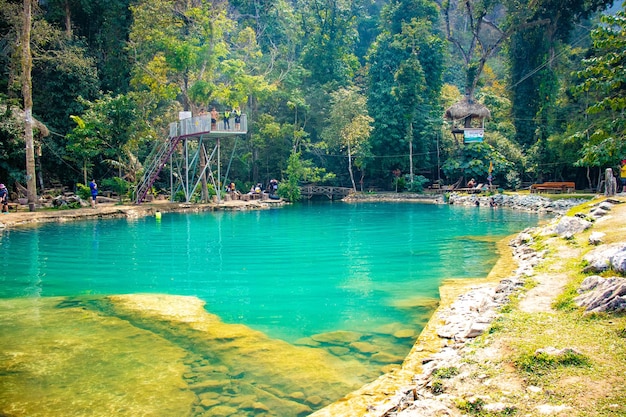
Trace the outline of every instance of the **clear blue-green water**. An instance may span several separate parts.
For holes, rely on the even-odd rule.
[[[116,294],[163,294],[193,296],[206,302],[205,309],[227,325],[240,325],[263,333],[272,344],[287,342],[284,349],[330,349],[331,356],[358,358],[375,370],[362,371],[361,379],[340,385],[340,389],[352,389],[376,376],[387,362],[380,357],[382,350],[399,359],[410,349],[415,337],[400,340],[380,329],[414,329],[416,336],[433,309],[439,286],[445,278],[472,278],[486,276],[495,261],[497,240],[537,223],[538,215],[501,209],[406,203],[328,203],[298,205],[279,209],[255,211],[227,211],[196,214],[164,213],[161,220],[152,217],[78,222],[4,231],[0,238],[0,320],[3,375],[16,366],[14,351],[25,348],[42,336],[30,327],[34,316],[52,321],[46,326],[57,326],[51,340],[64,339],[66,332],[80,333],[84,319],[77,328],[67,328],[68,323],[89,313],[88,335],[103,330],[98,320],[120,320],[119,326],[132,326],[116,337],[136,342],[138,337],[124,332],[147,332],[172,346],[175,362],[188,369],[182,378],[189,387],[191,415],[198,415],[225,406],[223,390],[218,392],[220,400],[207,400],[216,389],[198,388],[197,380],[206,380],[205,374],[188,371],[213,366],[232,385],[233,379],[243,378],[236,388],[242,391],[249,374],[265,375],[263,371],[233,372],[234,360],[205,353],[213,348],[203,337],[174,334],[172,329],[114,313],[101,296]],[[311,409],[277,412],[280,406],[254,407],[228,403],[240,415],[300,415],[324,405],[296,398],[290,401]],[[46,406],[38,401],[24,399],[23,414],[6,405],[17,401],[0,393],[0,415],[54,415],[33,413],[29,405]],[[354,338],[378,348],[355,350],[354,341],[328,342],[318,336],[339,331],[352,332]],[[33,338],[19,349],[9,337]],[[29,388],[16,377],[13,392]],[[255,402],[267,404],[272,401],[257,393]],[[36,384],[50,387],[57,397],[53,381]],[[256,392],[258,382],[249,381],[250,392]],[[108,395],[97,389],[89,396]],[[80,361],[71,366],[90,367]],[[318,392],[312,386],[302,391]],[[146,339],[148,347],[157,342]],[[72,339],[71,345],[85,342]],[[288,390],[301,391],[292,385]],[[277,384],[294,385],[292,381]]]

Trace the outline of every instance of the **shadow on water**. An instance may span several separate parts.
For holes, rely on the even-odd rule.
[[[291,344],[267,336],[240,324],[227,324],[204,309],[204,302],[194,297],[159,295],[121,295],[104,297],[0,299],[3,313],[0,317],[0,381],[3,388],[0,394],[0,410],[3,415],[20,416],[138,416],[304,416],[338,399],[400,363],[417,336],[415,328],[399,324],[389,324],[368,335],[352,331],[336,331],[314,335]],[[416,303],[406,302],[404,308],[420,312],[421,316],[414,321],[424,323],[430,313],[423,300]]]

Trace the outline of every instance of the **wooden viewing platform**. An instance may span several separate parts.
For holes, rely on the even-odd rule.
[[[323,186],[316,186],[310,185],[301,187],[301,195],[309,199],[315,196],[327,196],[330,200],[341,199],[353,192],[352,188],[345,187]]]
[[[220,170],[220,139],[247,135],[247,118],[245,114],[240,115],[239,123],[235,123],[234,116],[227,119],[222,115],[215,123],[211,123],[211,116],[207,114],[200,115],[195,117],[182,117],[186,115],[181,113],[179,122],[174,122],[169,125],[169,138],[164,141],[156,141],[155,147],[144,164],[144,175],[136,187],[135,196],[135,201],[138,205],[143,201],[163,168],[168,162],[171,166],[170,171],[171,197],[173,199],[177,191],[183,191],[185,198],[185,202],[189,202],[191,197],[203,178],[209,179],[216,190],[220,189],[219,185],[222,180]],[[210,140],[215,140],[212,153],[206,150],[206,143]],[[212,165],[215,161],[217,165],[217,179],[213,174]],[[197,146],[189,146],[190,141],[197,141]],[[204,165],[200,165],[201,155],[204,155]]]
[[[213,127],[210,115],[201,115],[184,119],[171,123],[169,135],[170,139],[178,137],[188,138],[197,137],[204,135],[211,137],[225,137],[237,135],[245,135],[247,132],[247,118],[246,114],[241,114],[239,126],[236,125],[234,117],[230,117],[227,123],[222,116]]]

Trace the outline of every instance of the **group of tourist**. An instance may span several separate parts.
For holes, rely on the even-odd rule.
[[[223,130],[231,130],[230,123],[230,118],[234,119],[234,130],[239,131],[241,130],[241,119],[242,113],[240,107],[235,107],[231,110],[227,110],[223,112]],[[220,115],[215,107],[212,107],[210,112],[211,122],[211,130],[218,130],[217,127],[218,122],[220,119]],[[199,114],[202,116],[207,114],[206,110],[202,109]]]
[[[266,189],[261,182],[253,184],[247,194],[251,196],[258,195],[265,193],[269,194],[270,197],[276,196],[278,189],[278,181],[275,179],[271,179]],[[226,187],[226,192],[234,199],[238,199],[241,194],[236,188],[235,182],[230,182]]]

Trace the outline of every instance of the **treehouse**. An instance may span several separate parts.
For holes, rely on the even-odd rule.
[[[485,119],[490,117],[490,112],[488,108],[482,104],[466,96],[465,98],[449,107],[445,112],[444,117],[452,122],[452,132],[457,140],[463,137],[463,143],[479,143],[483,141],[484,133],[484,125]]]

